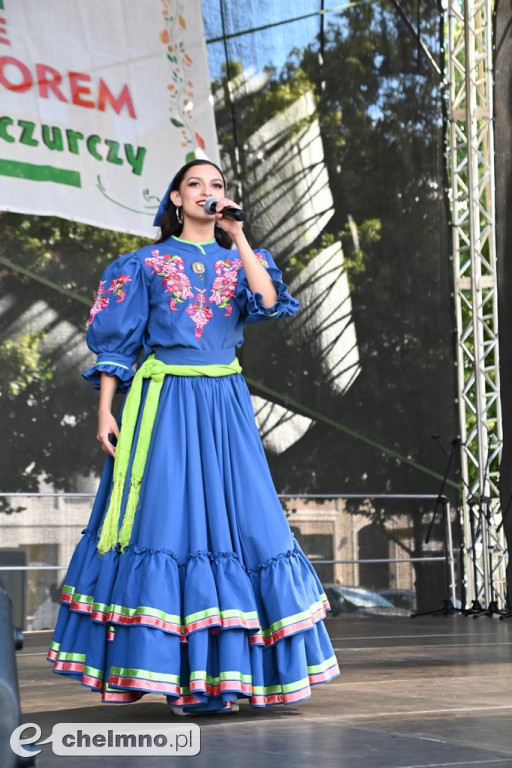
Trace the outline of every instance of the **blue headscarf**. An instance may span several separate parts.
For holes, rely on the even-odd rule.
[[[153,221],[153,226],[160,226],[161,219],[164,212],[167,210],[171,203],[170,198],[170,194],[175,177],[173,177],[165,193],[160,202],[159,207]]]

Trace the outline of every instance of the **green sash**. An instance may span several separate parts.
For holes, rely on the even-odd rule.
[[[236,356],[230,364],[209,364],[205,365],[175,364],[166,364],[156,359],[152,353],[137,370],[125,401],[119,437],[116,448],[113,472],[113,485],[108,508],[103,523],[97,547],[98,552],[103,555],[119,543],[122,549],[129,544],[130,540],[145,466],[163,382],[166,374],[193,376],[222,376],[241,372],[242,368]],[[131,472],[128,498],[121,528],[118,533],[119,520],[124,487],[142,395],[143,378],[150,378]]]

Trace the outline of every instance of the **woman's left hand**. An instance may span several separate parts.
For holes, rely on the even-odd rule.
[[[228,234],[233,238],[243,230],[243,222],[228,218],[222,215],[222,208],[227,207],[231,207],[241,209],[241,206],[226,197],[223,197],[217,200],[215,217],[218,225]]]

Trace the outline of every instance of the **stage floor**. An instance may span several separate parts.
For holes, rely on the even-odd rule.
[[[42,728],[42,740],[50,735],[53,724],[60,722],[169,722],[182,726],[194,721],[201,727],[201,753],[191,757],[109,757],[108,768],[143,768],[163,765],[259,768],[273,765],[324,768],[437,768],[446,766],[512,768],[512,619],[503,622],[485,617],[475,619],[457,616],[428,618],[327,619],[326,624],[342,670],[341,677],[313,688],[313,697],[299,705],[281,705],[267,709],[255,709],[243,702],[236,714],[185,718],[172,715],[162,696],[148,695],[139,703],[124,705],[98,704],[98,694],[52,672],[51,666],[45,659],[51,632],[26,633],[24,649],[17,654],[23,721],[36,723]],[[49,744],[43,746],[36,768],[90,768],[91,757],[65,757],[54,755]]]

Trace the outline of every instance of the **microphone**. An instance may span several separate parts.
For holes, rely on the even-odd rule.
[[[221,214],[227,218],[233,219],[237,221],[243,221],[245,218],[245,211],[242,209],[231,207],[226,207],[221,210]],[[204,205],[204,209],[207,214],[213,215],[216,213],[216,209],[217,199],[213,197],[206,199]]]

